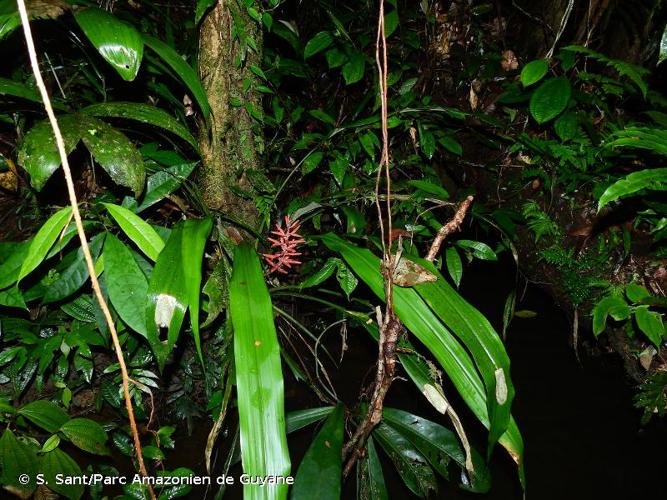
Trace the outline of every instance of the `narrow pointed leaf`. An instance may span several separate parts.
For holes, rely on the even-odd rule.
[[[389,497],[385,483],[380,460],[372,436],[369,436],[366,445],[366,456],[359,461],[358,466],[358,479],[357,498],[360,500],[388,500]]]
[[[132,252],[113,235],[108,233],[104,248],[105,273],[108,293],[111,303],[120,317],[128,326],[147,338],[146,321],[146,302],[148,294],[148,281],[133,257]]]
[[[617,199],[633,195],[644,189],[662,191],[667,190],[667,168],[656,168],[654,169],[648,169],[634,172],[619,180],[614,183],[606,189],[600,198],[598,204],[598,210]]]
[[[103,58],[112,65],[124,80],[131,81],[136,78],[142,61],[144,45],[141,36],[134,27],[122,21],[112,14],[95,7],[89,7],[75,12],[74,16],[81,29]]]
[[[158,256],[164,247],[164,242],[158,234],[151,226],[138,216],[129,210],[121,206],[109,203],[103,204],[110,214],[116,221],[125,234],[136,244],[143,253],[153,261],[157,260]]]
[[[36,90],[20,82],[18,82],[4,78],[0,78],[0,95],[5,95],[23,98],[35,102],[41,102],[41,98]]]
[[[70,219],[71,213],[71,207],[67,207],[58,211],[48,219],[40,229],[32,240],[26,257],[23,262],[17,277],[17,281],[19,281],[29,274],[40,265]]]
[[[171,47],[158,39],[144,33],[143,37],[145,44],[152,50],[157,53],[160,58],[173,69],[175,74],[177,74],[193,95],[205,117],[209,117],[210,109],[206,93],[197,74],[191,66]]]
[[[311,424],[319,421],[326,417],[333,411],[335,407],[331,406],[327,407],[315,408],[289,412],[286,417],[286,428],[288,434],[305,427]]]
[[[462,345],[456,340],[414,289],[395,287],[394,292],[394,305],[397,314],[406,327],[424,344],[435,357],[447,374],[465,402],[481,422],[488,428],[489,424],[485,387],[470,357]],[[380,259],[368,250],[359,248],[346,242],[336,235],[329,233],[320,238],[331,250],[339,252],[351,267],[379,298],[384,299],[383,278],[380,271]],[[501,436],[500,443],[506,448],[520,468],[522,475],[523,442],[514,422],[510,420],[508,431]]]
[[[93,117],[79,114],[78,118],[80,122],[81,137],[84,143],[96,160],[104,169],[115,183],[130,188],[137,196],[143,191],[145,179],[145,169],[141,155],[137,149],[125,135],[101,120]]]
[[[284,389],[280,357],[280,349],[273,320],[272,304],[264,279],[258,255],[249,244],[243,243],[235,250],[233,275],[230,285],[230,311],[234,334],[234,347],[242,461],[244,473],[259,476],[273,475],[288,476],[290,471],[290,461],[287,445],[284,412]],[[283,499],[287,497],[287,485],[270,485],[264,488],[254,485],[244,485],[244,496],[245,500],[260,499]]]
[[[416,495],[421,498],[427,498],[437,490],[437,481],[434,473],[425,457],[399,432],[386,424],[382,423],[372,432],[374,437],[389,456],[406,486]]]
[[[133,210],[137,213],[139,213],[155,204],[171,193],[178,189],[181,185],[194,170],[196,162],[174,165],[163,169],[148,177],[146,191],[141,203]]]
[[[327,500],[339,500],[341,493],[342,451],[344,428],[344,416],[343,405],[339,404],[330,415],[313,441],[299,466],[291,494],[291,500],[308,500],[312,499]]]
[[[203,366],[203,354],[201,348],[201,342],[199,330],[199,310],[202,275],[202,260],[205,246],[212,227],[212,222],[210,218],[199,220],[190,219],[183,222],[182,253],[182,260],[183,276],[187,288],[188,304],[190,315],[190,322],[196,347],[200,360]]]
[[[170,114],[163,110],[154,106],[142,103],[126,102],[108,102],[90,105],[82,109],[81,113],[97,117],[114,118],[120,118],[137,121],[143,123],[166,130],[176,135],[188,143],[196,150],[198,150],[198,146],[196,141],[188,129],[184,126]]]
[[[18,164],[30,174],[30,183],[35,190],[40,191],[54,172],[59,168],[61,162],[52,129],[47,119],[39,122],[30,129],[25,136],[19,148],[18,155]],[[80,139],[80,126],[76,115],[64,115],[57,118],[65,146],[65,150],[68,155],[74,150]]]

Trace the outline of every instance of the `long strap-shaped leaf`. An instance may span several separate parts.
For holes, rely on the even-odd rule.
[[[249,244],[243,242],[235,251],[233,272],[229,293],[229,305],[234,334],[234,347],[243,472],[255,476],[288,476],[290,471],[290,462],[287,444],[284,411],[284,389],[280,358],[280,349],[273,320],[272,306],[257,254]],[[244,499],[283,499],[287,497],[288,485],[244,485]]]
[[[448,375],[466,403],[481,422],[489,429],[490,423],[487,408],[485,387],[470,357],[462,345],[456,340],[414,289],[395,287],[394,292],[394,305],[396,313],[404,324],[429,350],[435,357]],[[379,298],[384,299],[383,279],[380,269],[380,259],[368,250],[357,247],[330,233],[323,236],[322,240],[331,250],[339,252],[352,268]],[[508,430],[500,437],[499,442],[505,447],[520,467],[520,475],[523,481],[522,465],[523,443],[515,422],[510,418]]]
[[[489,455],[493,446],[508,427],[512,401],[515,393],[509,370],[510,360],[498,335],[485,317],[458,294],[447,282],[430,262],[422,259],[413,259],[419,264],[425,267],[439,278],[436,281],[415,286],[414,288],[445,325],[464,343],[470,352],[481,374],[486,387],[487,405],[490,420],[489,439]]]

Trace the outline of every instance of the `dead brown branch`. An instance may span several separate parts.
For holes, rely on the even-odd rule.
[[[440,228],[431,246],[425,259],[429,261],[433,262],[440,250],[441,245],[448,236],[459,229],[474,199],[472,196],[468,196],[460,205],[452,219]]]

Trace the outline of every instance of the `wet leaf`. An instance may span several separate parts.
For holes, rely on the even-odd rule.
[[[83,115],[78,115],[80,122],[81,137],[84,143],[96,160],[110,176],[115,183],[130,188],[137,197],[144,190],[145,174],[145,169],[141,155],[129,139],[122,133],[99,119]]]
[[[83,9],[77,10],[74,15],[77,22],[85,34],[104,59],[112,65],[123,79],[127,81],[132,81],[136,78],[142,61],[144,45],[140,34],[130,25],[122,21],[112,14],[95,7],[90,7]]]

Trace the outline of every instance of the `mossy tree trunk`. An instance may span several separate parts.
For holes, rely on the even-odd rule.
[[[262,168],[260,154],[263,143],[261,129],[249,112],[261,112],[261,104],[258,94],[253,91],[256,78],[249,69],[253,65],[259,66],[262,46],[261,29],[235,0],[219,0],[201,21],[199,40],[199,72],[211,106],[211,118],[208,126],[202,127],[199,139],[202,157],[199,182],[205,203],[212,209],[220,211],[229,217],[250,226],[256,226],[257,213],[248,179],[248,171]]]

